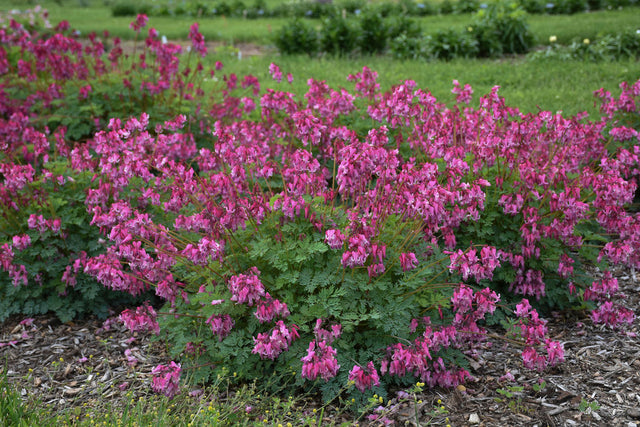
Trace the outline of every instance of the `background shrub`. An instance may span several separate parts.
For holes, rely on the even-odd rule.
[[[389,35],[387,24],[380,14],[372,11],[367,11],[362,14],[359,22],[360,24],[360,33],[359,44],[361,52],[367,54],[381,53],[386,49]]]
[[[307,54],[311,56],[317,53],[319,46],[318,34],[314,28],[309,24],[299,19],[297,19],[283,26],[279,33],[275,35],[275,43],[279,51],[284,54]]]
[[[426,37],[410,37],[405,34],[401,34],[390,41],[389,53],[395,58],[400,59],[425,59],[428,55],[428,47]]]
[[[398,15],[400,16],[395,16],[389,19],[388,27],[389,39],[394,39],[399,36],[404,35],[408,38],[418,38],[422,36],[422,29],[420,25],[416,20],[409,17],[402,15]]]
[[[533,36],[526,21],[526,12],[515,3],[498,2],[491,4],[488,8],[478,11],[471,25],[472,31],[478,42],[479,55],[485,57],[493,57],[505,54],[519,54],[526,53],[532,46],[534,41]]]
[[[425,39],[427,54],[430,59],[439,60],[450,60],[456,58],[472,58],[477,56],[479,51],[477,41],[470,32],[466,31],[446,30],[440,30],[434,35],[428,35]]]
[[[129,16],[136,16],[138,12],[137,13],[137,8],[134,4],[128,3],[117,3],[112,6],[112,16],[116,17]]]
[[[360,35],[359,29],[352,20],[345,18],[340,15],[334,14],[324,20],[320,33],[320,50],[331,55],[347,55],[352,53],[357,46]]]

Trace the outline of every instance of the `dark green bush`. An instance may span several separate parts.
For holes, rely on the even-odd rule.
[[[448,0],[444,0],[440,5],[439,9],[439,13],[444,15],[445,14],[452,14],[454,10],[454,7],[452,3]]]
[[[437,13],[437,9],[429,2],[420,2],[416,4],[416,16],[424,16],[433,15]]]
[[[118,3],[113,5],[111,11],[113,17],[134,16],[138,15],[137,14],[137,10],[136,6],[130,3]]]
[[[341,0],[335,3],[336,10],[342,11],[346,11],[347,14],[356,14],[361,12],[365,9],[367,5],[364,0]]]
[[[412,0],[400,0],[398,3],[401,13],[401,14],[409,16],[417,16],[418,14],[418,5]]]
[[[480,4],[479,0],[458,0],[453,7],[453,13],[458,14],[462,14],[473,13],[477,12],[480,8]]]
[[[384,18],[393,16],[397,16],[401,14],[402,10],[398,3],[384,2],[379,2],[381,3],[376,3],[370,6],[369,9],[379,14]]]
[[[434,35],[427,36],[425,40],[427,52],[430,59],[443,60],[450,60],[456,58],[472,58],[477,56],[478,52],[478,41],[467,31],[457,31],[449,28],[449,30],[439,31]]]
[[[603,9],[605,6],[605,0],[588,0],[588,8],[590,11],[594,11]]]
[[[515,3],[507,3],[502,2],[491,4],[487,9],[482,9],[476,14],[471,28],[478,43],[479,55],[483,57],[494,57],[506,54],[520,54],[525,53],[532,47],[534,40],[526,19],[526,11]]]
[[[532,14],[543,14],[548,12],[546,7],[547,3],[543,0],[519,0],[518,3],[527,13]]]
[[[359,28],[350,20],[339,15],[334,15],[324,20],[322,28],[320,32],[320,47],[321,51],[332,55],[347,55],[353,52],[357,45],[359,37]]]
[[[225,1],[221,1],[217,3],[216,4],[213,10],[215,11],[215,15],[220,16],[230,16],[232,13],[232,9],[230,5],[226,2]]]
[[[574,14],[579,12],[583,12],[589,8],[587,0],[555,0],[554,6],[551,10],[552,13],[559,14]]]
[[[361,32],[359,42],[361,53],[371,54],[383,52],[387,46],[388,38],[388,30],[387,25],[382,17],[377,13],[370,11],[363,14],[360,20],[360,26]]]
[[[411,37],[406,34],[401,34],[391,40],[389,50],[392,56],[397,59],[422,59],[427,57],[426,45],[425,38],[420,36],[418,37]]]
[[[402,16],[397,16],[390,19],[388,29],[389,35],[389,39],[394,39],[404,34],[407,38],[420,38],[422,35],[422,29],[417,21],[413,19],[400,15]]]
[[[271,15],[274,16],[301,18],[314,18],[316,19],[324,17],[335,12],[336,8],[332,3],[323,3],[315,1],[300,1],[302,2],[288,3],[283,3],[277,6],[272,10]]]
[[[296,19],[282,27],[275,37],[275,43],[280,53],[289,55],[294,54],[307,54],[311,56],[316,54],[318,50],[318,35],[315,29],[308,24],[298,19]]]

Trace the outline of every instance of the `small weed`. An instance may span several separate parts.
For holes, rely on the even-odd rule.
[[[537,393],[539,393],[543,391],[545,389],[546,385],[546,381],[542,381],[538,383],[532,385],[532,389]]]
[[[591,402],[586,399],[583,398],[580,403],[578,407],[579,411],[580,411],[586,414],[590,414],[599,410],[600,406],[598,402],[596,401],[591,401]]]
[[[505,397],[503,398],[495,398],[495,401],[499,403],[506,403],[508,407],[512,412],[517,413],[525,413],[530,412],[530,409],[523,403],[522,394],[524,390],[524,386],[508,386],[505,388],[501,388],[496,390],[496,392]]]

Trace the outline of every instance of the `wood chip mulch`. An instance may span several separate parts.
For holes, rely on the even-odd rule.
[[[627,295],[625,306],[634,310],[636,317],[634,324],[617,330],[594,324],[588,319],[566,318],[560,315],[549,319],[550,338],[564,342],[566,362],[542,374],[524,368],[517,348],[493,337],[488,340],[481,358],[470,361],[474,379],[454,390],[428,390],[420,396],[422,402],[410,403],[393,398],[381,413],[396,425],[417,425],[416,419],[422,424],[462,426],[616,426],[635,427],[640,423],[640,275],[619,269],[616,273],[622,291]],[[8,379],[24,397],[35,396],[55,411],[79,406],[92,407],[107,399],[111,401],[124,400],[129,391],[137,398],[150,394],[151,370],[158,364],[168,362],[165,347],[144,335],[133,336],[115,321],[106,330],[102,321],[91,319],[76,323],[62,324],[51,316],[37,316],[31,324],[20,324],[23,318],[13,317],[0,324],[0,369],[5,371]],[[439,413],[433,409],[442,405],[445,411]],[[510,381],[503,377],[509,373],[515,378]],[[360,424],[374,423],[364,419]],[[545,387],[538,386],[544,380]]]

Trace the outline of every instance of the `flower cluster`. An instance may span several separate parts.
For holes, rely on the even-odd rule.
[[[495,247],[486,246],[481,249],[479,259],[475,249],[470,249],[466,251],[459,250],[456,252],[448,252],[450,255],[451,263],[449,268],[451,272],[456,272],[460,274],[465,282],[469,277],[473,277],[477,281],[484,279],[492,279],[494,270],[500,266],[499,256]]]
[[[299,337],[296,326],[287,327],[282,321],[278,321],[270,334],[266,333],[259,333],[256,339],[254,337],[254,346],[252,353],[259,355],[263,359],[276,359],[282,352],[287,350],[290,344]]]
[[[523,299],[516,307],[515,313],[518,317],[518,323],[515,327],[519,329],[519,332],[513,331],[523,339],[525,347],[522,352],[522,356],[525,367],[541,371],[550,366],[554,366],[564,361],[564,348],[561,342],[553,341],[546,337],[547,331],[547,321],[539,318],[537,311],[533,309],[527,300]],[[543,342],[546,352],[546,356],[538,352],[535,347],[542,344]]]
[[[375,386],[380,385],[378,373],[372,361],[367,362],[366,370],[357,365],[355,365],[349,373],[349,380],[354,382],[356,388],[362,392]]]
[[[454,314],[452,325],[462,332],[471,334],[469,339],[475,339],[482,340],[485,330],[478,326],[477,322],[484,319],[487,314],[493,314],[500,299],[499,295],[490,289],[486,288],[478,292],[474,293],[472,289],[467,286],[462,284],[454,293],[451,299],[452,307]]]
[[[265,296],[265,291],[263,285],[258,277],[260,273],[256,267],[252,267],[249,271],[249,274],[242,274],[231,277],[228,282],[228,286],[232,296],[230,300],[240,304],[254,305],[259,299]]]
[[[312,381],[316,380],[319,376],[326,381],[336,376],[340,366],[337,362],[336,357],[336,350],[325,341],[312,340],[309,344],[307,351],[307,355],[301,358],[302,363],[302,376],[307,379]]]
[[[161,331],[157,321],[157,315],[154,308],[147,304],[146,305],[139,307],[134,311],[127,309],[120,314],[119,318],[131,332],[135,332],[140,331],[147,332],[147,331],[155,333],[157,335]]]
[[[152,389],[157,393],[165,394],[164,395],[171,399],[179,393],[179,382],[182,369],[181,370],[181,365],[171,361],[170,365],[157,365],[152,371],[153,378],[152,381]]]

